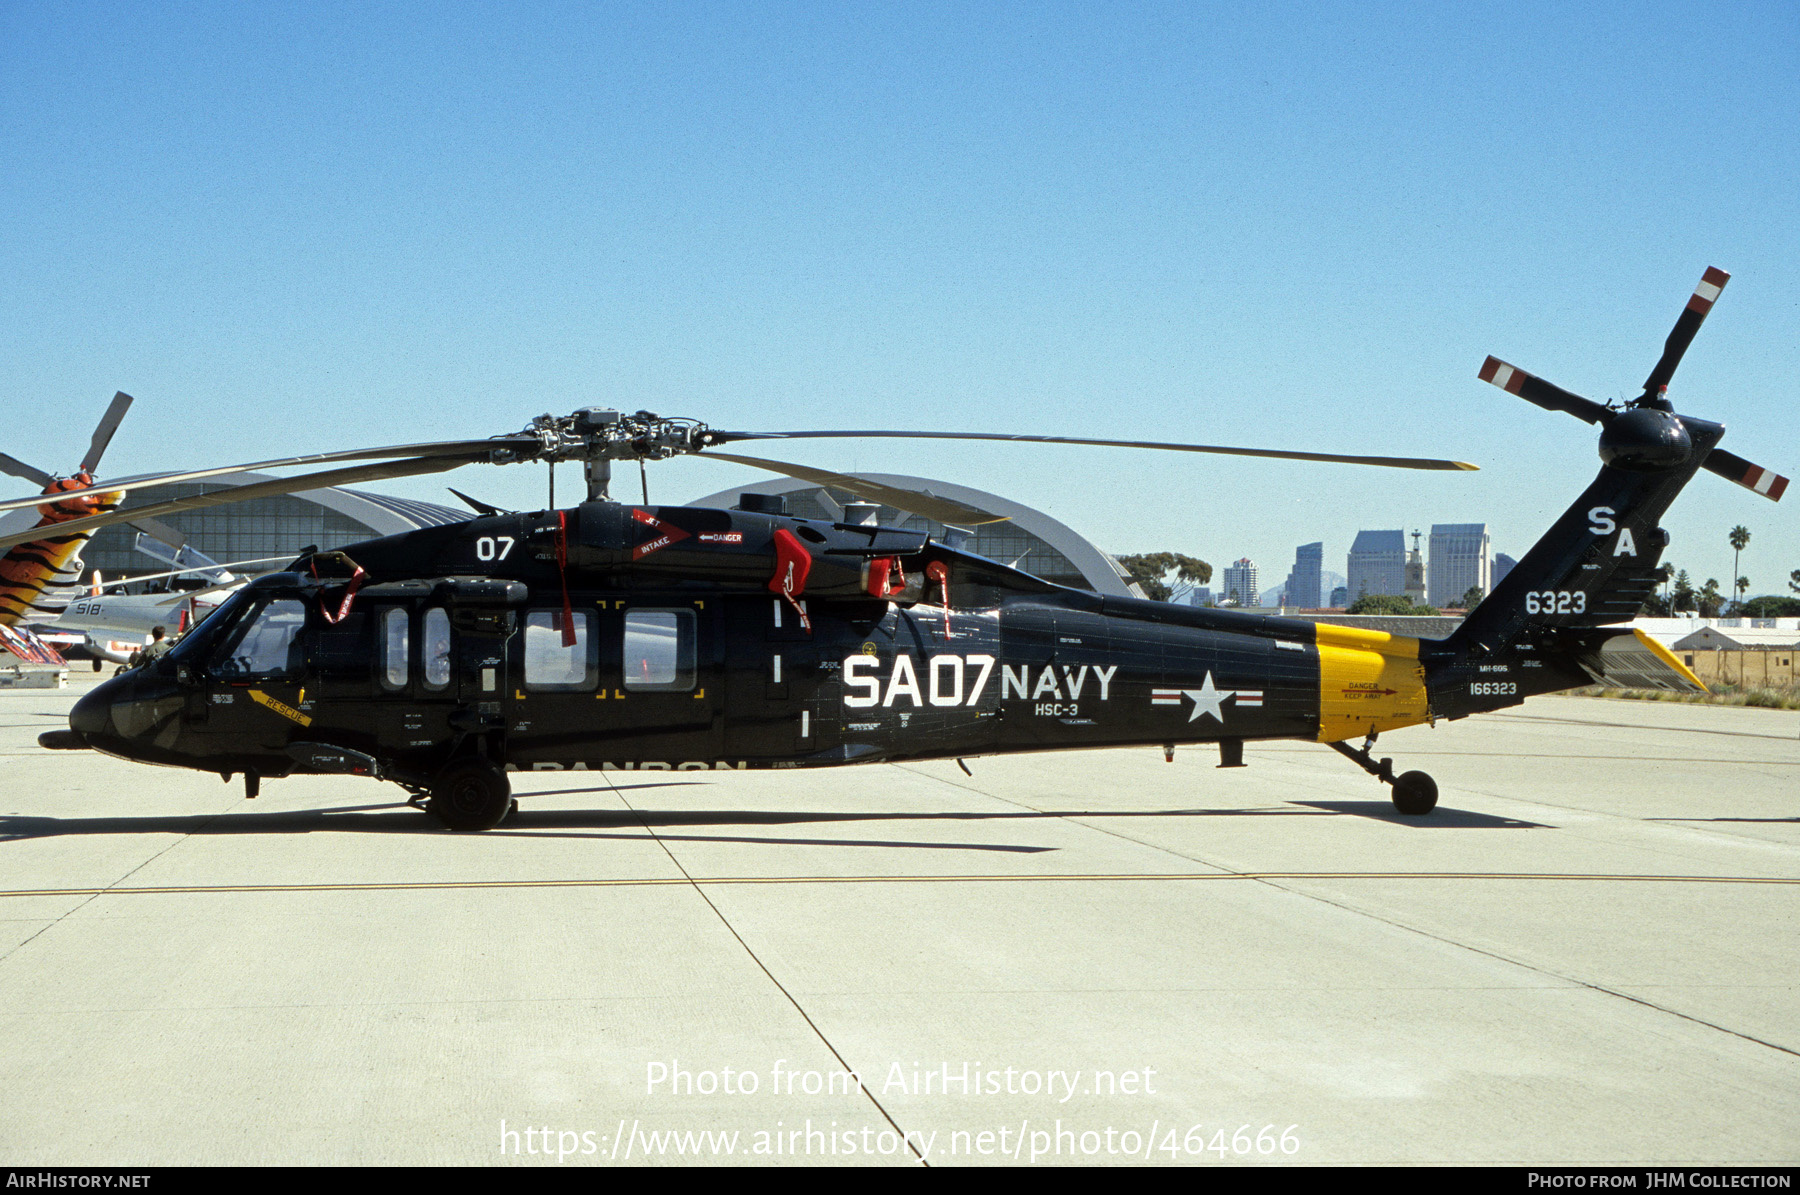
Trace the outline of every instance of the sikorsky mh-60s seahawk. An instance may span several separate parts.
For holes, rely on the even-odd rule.
[[[1667,539],[1658,519],[1701,467],[1778,500],[1787,481],[1717,447],[1723,426],[1674,412],[1665,386],[1728,276],[1708,269],[1636,401],[1602,406],[1489,358],[1479,376],[1532,403],[1600,426],[1598,476],[1450,638],[1422,640],[1292,619],[1111,597],[1060,587],[909,529],[789,517],[779,500],[749,495],[733,510],[617,503],[607,493],[612,463],[694,453],[792,475],[958,526],[993,518],[940,498],[817,469],[715,451],[731,442],[842,436],[1012,440],[1142,447],[1419,468],[1470,468],[1457,462],[1031,436],[901,432],[723,432],[692,421],[587,409],[493,439],[353,451],[101,485],[60,494],[59,506],[140,486],[289,464],[380,461],[64,523],[59,532],[276,492],[443,470],[470,462],[585,461],[589,499],[571,509],[487,515],[302,557],[238,591],[161,660],[95,687],[40,744],[243,777],[253,797],[261,779],[298,773],[364,775],[397,782],[454,829],[492,828],[512,809],[508,770],[810,767],[1088,747],[1219,742],[1223,766],[1240,765],[1246,740],[1299,739],[1328,744],[1389,785],[1401,813],[1426,814],[1436,803],[1436,783],[1369,753],[1378,733],[1515,705],[1528,696],[1598,683],[1700,690],[1700,682],[1662,647],[1625,627],[1653,587]]]

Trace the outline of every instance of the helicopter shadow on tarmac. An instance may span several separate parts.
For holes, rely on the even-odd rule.
[[[1413,829],[1552,829],[1556,827],[1507,817],[1466,811],[1439,808],[1426,818],[1402,815],[1387,801],[1351,800],[1294,802],[1299,805],[1327,812],[1364,817]]]
[[[1133,810],[1016,810],[989,812],[892,810],[863,812],[746,810],[520,809],[495,831],[535,837],[571,837],[641,841],[646,828],[663,840],[799,846],[844,846],[1043,854],[1058,848],[1018,844],[862,839],[786,838],[664,833],[665,827],[774,826],[869,822],[1032,822],[1084,817],[1105,818],[1321,817],[1358,816],[1414,827],[1429,825],[1450,828],[1548,828],[1533,822],[1444,809],[1428,821],[1395,816],[1387,802],[1364,801],[1294,802],[1287,807]],[[441,835],[444,828],[403,805],[363,805],[322,809],[241,813],[62,818],[0,814],[0,841],[86,835],[170,833],[201,835],[347,833],[405,833]],[[520,794],[525,798],[614,791],[597,788]],[[638,788],[679,786],[672,784],[632,786]]]

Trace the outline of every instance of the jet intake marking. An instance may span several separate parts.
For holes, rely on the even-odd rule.
[[[659,533],[656,538],[633,548],[633,561],[640,560],[644,557],[688,537],[690,533],[664,523],[648,512],[634,507],[631,514],[633,519]]]

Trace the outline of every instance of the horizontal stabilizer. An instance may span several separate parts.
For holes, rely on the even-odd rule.
[[[1689,693],[1706,693],[1707,689],[1702,682],[1667,649],[1640,630],[1634,628],[1613,633],[1588,650],[1577,654],[1577,663],[1600,685],[1611,688],[1645,689]]]

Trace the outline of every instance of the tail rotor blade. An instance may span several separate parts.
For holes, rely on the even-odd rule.
[[[1604,426],[1614,413],[1608,407],[1576,395],[1515,367],[1490,355],[1479,371],[1479,378],[1545,409],[1567,413],[1585,421]]]
[[[1754,464],[1725,450],[1715,448],[1704,459],[1704,468],[1773,501],[1779,501],[1789,483],[1789,479]]]
[[[1646,381],[1644,394],[1639,401],[1657,396],[1668,384],[1672,375],[1731,275],[1714,267],[1708,267],[1666,341],[1662,356]]]
[[[33,467],[6,454],[0,452],[0,472],[4,472],[31,482],[36,485],[48,487],[56,479],[51,475]]]
[[[91,475],[98,465],[120,422],[134,401],[131,396],[121,391],[116,393],[105,414],[96,428],[88,451],[81,462],[81,471]]]

